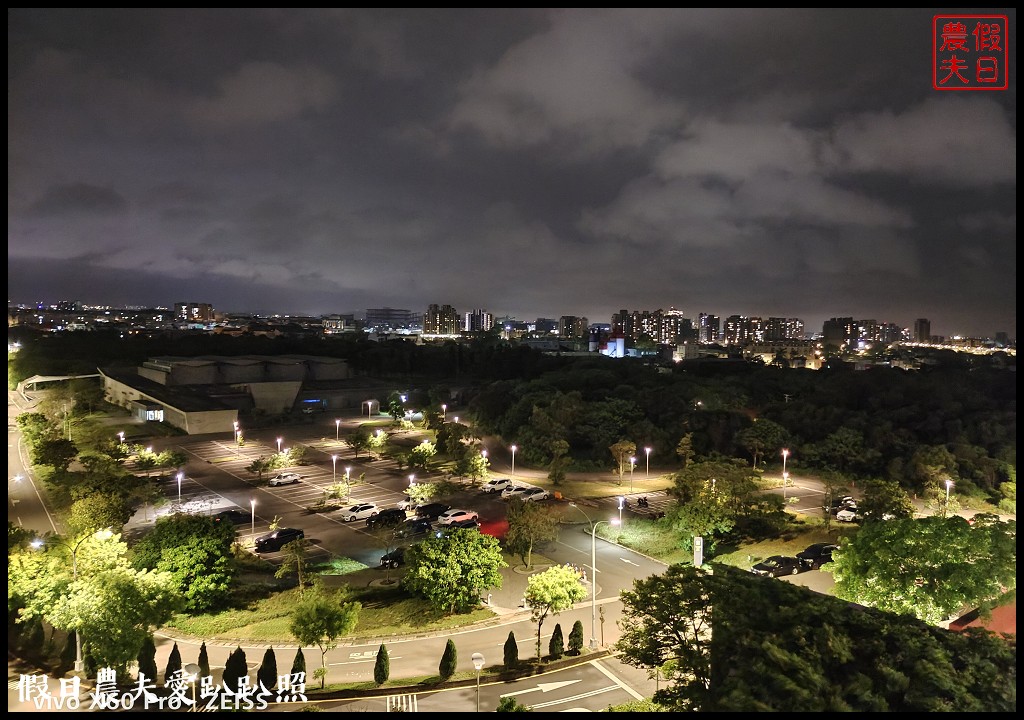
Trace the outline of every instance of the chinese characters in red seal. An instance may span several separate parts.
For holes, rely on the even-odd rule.
[[[933,87],[937,90],[1006,90],[1008,86],[1008,18],[1004,15],[936,15],[933,19]]]

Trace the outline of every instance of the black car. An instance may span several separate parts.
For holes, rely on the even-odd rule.
[[[256,539],[255,544],[255,549],[257,553],[278,551],[285,545],[295,540],[304,538],[304,531],[300,529],[290,528],[281,528]]]
[[[834,515],[841,510],[850,507],[856,507],[856,500],[851,496],[842,496],[833,500],[830,507],[831,514]]]
[[[389,508],[380,511],[378,514],[368,518],[365,525],[366,529],[396,527],[403,523],[406,519],[406,511],[398,508]]]
[[[782,556],[770,556],[763,561],[754,565],[751,570],[754,574],[773,577],[778,577],[784,575],[793,575],[798,574],[801,570],[801,563],[796,557]]]
[[[832,552],[839,546],[831,543],[816,543],[811,545],[796,555],[803,569],[811,570],[819,568],[822,565],[832,561]]]
[[[216,523],[227,523],[237,526],[248,525],[252,519],[250,514],[236,509],[230,509],[221,511],[211,516],[212,520]]]
[[[422,518],[427,518],[431,520],[436,520],[442,514],[452,507],[449,505],[439,503],[430,503],[415,508],[415,517]]]
[[[431,531],[431,521],[426,518],[410,518],[403,523],[396,531],[395,535],[398,537],[409,537],[426,534]]]
[[[404,564],[404,559],[405,547],[400,547],[382,556],[380,560],[380,566],[383,568],[396,568]]]

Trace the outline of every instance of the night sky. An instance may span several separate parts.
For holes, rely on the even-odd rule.
[[[423,312],[431,302],[529,319],[577,314],[604,323],[616,311],[676,307],[693,319],[699,314],[801,317],[812,331],[833,315],[910,325],[929,317],[933,334],[1016,337],[1016,12],[1009,14],[1010,87],[1007,91],[943,92],[932,89],[932,10],[131,10],[8,9],[9,301],[169,306],[176,302],[209,302],[222,311],[302,314],[351,313],[386,306]]]

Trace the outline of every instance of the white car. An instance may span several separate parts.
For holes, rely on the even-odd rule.
[[[447,526],[459,522],[474,520],[479,521],[478,513],[474,511],[461,509],[450,509],[439,516],[436,523],[441,526]]]
[[[277,486],[298,483],[303,478],[299,474],[292,472],[283,472],[269,480],[269,486]]]
[[[350,522],[375,516],[379,513],[379,509],[377,505],[373,503],[363,503],[350,506],[340,511],[339,516],[345,522]]]
[[[850,507],[848,506],[838,511],[836,515],[836,519],[841,522],[856,522],[860,520],[861,516],[856,506]]]
[[[512,482],[510,478],[491,478],[481,486],[481,491],[484,493],[490,493],[501,492],[512,485]]]
[[[503,500],[507,500],[513,497],[521,497],[524,492],[535,487],[530,485],[518,484],[511,484],[501,492],[501,497]]]
[[[547,491],[542,488],[536,487],[530,487],[514,497],[519,497],[526,501],[537,501],[549,499],[550,495]]]

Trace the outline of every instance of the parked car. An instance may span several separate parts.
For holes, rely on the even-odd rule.
[[[398,508],[388,508],[379,511],[376,515],[369,517],[366,522],[366,529],[390,527],[396,527],[402,524],[406,519],[406,511]]]
[[[796,555],[803,569],[810,570],[820,568],[821,565],[832,561],[832,552],[839,546],[831,543],[816,543],[811,545]]]
[[[380,557],[380,566],[383,568],[396,568],[404,564],[405,547],[400,547]]]
[[[547,491],[542,488],[536,487],[526,488],[521,494],[517,495],[526,501],[537,501],[549,499],[550,495]]]
[[[833,500],[830,509],[831,514],[835,514],[839,511],[847,507],[856,506],[856,500],[851,496],[843,496]]]
[[[461,529],[476,530],[480,529],[479,521],[474,519],[457,521],[449,525],[441,526],[434,533],[436,538],[442,538],[449,534],[454,530]]]
[[[305,537],[303,530],[292,528],[279,528],[279,529],[265,535],[261,536],[255,540],[254,546],[257,553],[270,552],[274,552],[280,550],[284,545],[297,539],[301,539]]]
[[[438,524],[442,526],[448,526],[454,523],[471,519],[478,522],[478,513],[472,510],[458,509],[450,509],[441,514],[437,519]]]
[[[228,523],[237,526],[250,523],[252,519],[250,513],[237,509],[229,509],[218,512],[211,516],[215,523]]]
[[[521,496],[525,491],[534,487],[529,485],[521,484],[510,484],[501,494],[501,499],[507,500],[513,497]]]
[[[754,574],[773,577],[778,577],[784,575],[793,575],[798,574],[801,570],[801,563],[796,557],[782,556],[777,555],[766,558],[765,560],[754,565],[751,570]]]
[[[451,509],[451,506],[441,503],[429,503],[416,506],[413,512],[415,517],[422,518],[426,518],[430,520],[435,520],[442,514]]]
[[[362,503],[350,506],[340,511],[339,515],[344,522],[351,522],[357,520],[369,518],[378,514],[379,510],[378,506],[373,503]]]
[[[513,481],[509,478],[491,478],[481,486],[481,491],[484,493],[492,493],[501,492],[511,485]]]
[[[397,528],[395,533],[396,537],[409,537],[426,534],[430,532],[432,528],[431,521],[427,518],[411,518],[404,521],[401,526]]]
[[[855,504],[852,506],[848,506],[840,510],[836,514],[836,519],[841,522],[858,522],[863,518]]]
[[[286,485],[300,482],[302,478],[299,474],[292,472],[282,472],[269,480],[269,485],[272,486]]]

